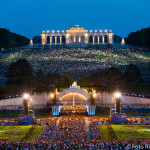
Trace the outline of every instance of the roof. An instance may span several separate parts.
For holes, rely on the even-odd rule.
[[[75,92],[73,93],[79,93],[87,98],[88,101],[90,98],[90,96],[83,90],[79,88],[75,88],[73,87],[71,88],[70,88],[63,90],[64,91],[60,93],[58,97],[58,100],[65,95],[69,93]]]

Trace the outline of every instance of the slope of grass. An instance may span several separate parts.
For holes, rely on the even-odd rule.
[[[21,140],[25,137],[29,130],[32,126],[33,125],[28,125],[26,126],[0,126],[0,139],[7,140]]]
[[[101,125],[99,126],[101,134],[103,140],[110,140],[114,138],[112,137],[108,128],[107,125]]]
[[[42,125],[36,125],[29,137],[26,139],[31,140],[36,139],[34,140],[38,139],[39,136],[44,126]]]
[[[150,139],[150,125],[113,125],[115,124],[111,125],[112,128],[114,132],[117,139],[117,140],[124,139],[144,139],[142,138]]]

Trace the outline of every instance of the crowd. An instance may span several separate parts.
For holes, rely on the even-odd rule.
[[[131,49],[113,48],[115,49],[109,48],[105,48],[97,50],[93,49],[89,49],[79,48],[73,49],[62,48],[58,49],[45,49],[47,50],[41,49],[19,49],[12,52],[7,52],[2,54],[0,58],[0,72],[5,72],[7,69],[8,65],[12,62],[16,61],[16,60],[24,58],[28,60],[32,66],[34,71],[38,71],[36,70],[41,69],[46,73],[51,72],[56,72],[62,74],[68,73],[71,76],[78,76],[87,75],[92,72],[94,72],[99,69],[107,68],[112,66],[121,67],[128,64],[133,63],[142,66],[145,62],[145,64],[150,61],[150,60],[149,56],[144,54],[140,49]]]
[[[150,124],[150,117],[146,118],[145,117],[141,118],[142,117],[136,118],[135,118],[130,117],[126,118],[128,124]]]
[[[92,136],[91,140],[87,140],[87,133],[85,128],[86,126],[86,117],[81,115],[73,115],[69,116],[63,116],[59,117],[59,122],[57,117],[41,118],[36,120],[36,123],[40,125],[44,125],[44,128],[39,137],[38,140],[30,140],[16,141],[0,140],[0,149],[9,150],[27,150],[31,149],[36,150],[42,149],[69,150],[73,149],[76,150],[82,149],[97,150],[105,149],[106,150],[119,150],[123,149],[124,150],[128,150],[132,147],[137,147],[143,145],[149,145],[150,147],[150,139],[128,140],[102,140],[100,131],[99,126],[101,124],[107,124],[108,118],[103,118],[91,116],[92,117],[88,117],[88,121],[90,121],[90,128],[91,136]],[[54,127],[55,127],[55,132],[51,141],[49,138]],[[5,122],[7,121],[2,120]]]
[[[17,125],[18,123],[18,119],[0,119],[0,125]]]
[[[72,115],[74,116],[61,116],[59,123],[59,124],[56,129],[55,134],[53,138],[53,140],[63,141],[64,142],[68,142],[79,141],[86,140],[87,135],[85,129],[85,120],[84,116],[76,116]]]
[[[1,140],[0,143],[0,149],[5,150],[30,150],[28,149],[37,150],[45,149],[56,150],[77,150],[81,149],[96,150],[124,150],[137,149],[141,146],[148,146],[147,149],[150,149],[150,139],[143,139],[145,140],[139,139],[141,140],[114,140],[110,141],[104,140],[100,140],[82,141],[71,141],[66,143],[61,141],[47,140],[34,140],[26,141],[28,140],[20,141],[7,141]]]
[[[57,117],[51,117],[47,118],[43,118],[37,119],[36,123],[37,121],[37,124],[42,125],[44,125],[43,131],[41,133],[39,137],[39,140],[48,140],[50,136],[50,135],[52,132],[52,131],[54,128],[56,124]]]
[[[99,126],[100,125],[103,124],[107,124],[108,122],[108,118],[106,117],[102,117],[90,116],[89,118],[91,122],[97,122]]]
[[[92,138],[94,140],[98,140],[102,138],[101,135],[99,127],[99,125],[103,124],[107,124],[108,119],[107,118],[103,118],[97,117],[91,116],[93,117],[89,117],[89,118],[91,122],[90,127]]]

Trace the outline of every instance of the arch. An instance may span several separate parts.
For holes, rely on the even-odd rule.
[[[47,44],[50,44],[50,36],[47,36]]]
[[[102,35],[100,35],[99,38],[99,42],[102,43]]]
[[[57,36],[57,43],[60,43],[60,36]]]
[[[79,36],[77,34],[76,39],[76,43],[79,43]]]
[[[85,37],[83,36],[81,36],[81,43],[85,43]]]
[[[61,92],[57,98],[58,101],[61,101],[63,98],[64,97],[67,95],[70,95],[74,93],[75,94],[80,94],[85,100],[89,101],[90,100],[90,96],[83,90],[78,88],[73,87],[68,89],[63,90],[63,92]]]
[[[92,43],[93,42],[93,38],[90,34],[89,39],[89,43]]]
[[[106,34],[104,37],[104,42],[107,43],[108,41],[108,36]]]
[[[74,36],[70,36],[70,43],[74,43]]]
[[[94,42],[97,43],[98,43],[98,37],[96,36],[94,36]]]
[[[66,43],[66,39],[65,36],[62,36],[62,43]]]
[[[55,43],[55,36],[52,36],[52,43]]]

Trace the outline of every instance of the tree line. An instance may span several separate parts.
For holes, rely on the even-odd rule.
[[[47,92],[54,91],[56,87],[57,88],[61,91],[64,89],[69,88],[69,87],[74,81],[74,79],[68,76],[58,74],[50,72],[46,74],[40,69],[35,73],[34,73],[32,68],[28,61],[25,59],[21,59],[17,61],[10,64],[6,74],[6,81],[5,85],[0,87],[0,90],[1,96],[6,95],[12,95],[21,94],[25,92],[28,92],[32,94],[35,92],[41,93],[42,92]],[[131,64],[126,67],[125,72],[123,72],[116,68],[112,67],[111,68],[98,70],[98,71],[91,74],[90,76],[82,77],[78,80],[78,84],[83,88],[85,88],[89,91],[93,90],[91,89],[95,89],[98,91],[102,91],[113,92],[117,90],[127,93],[143,93],[146,95],[150,94],[149,83],[145,83],[143,82],[141,77],[142,77],[140,69],[135,65]]]
[[[0,49],[3,48],[5,48],[6,49],[15,47],[29,44],[29,39],[23,36],[19,35],[15,33],[13,33],[6,29],[0,28]]]
[[[116,68],[112,67],[108,69],[103,69],[91,74],[90,76],[80,78],[79,82],[78,80],[79,85],[83,88],[86,88],[87,90],[91,90],[92,87],[98,91],[105,92],[103,91],[109,92],[120,91],[124,93],[133,94],[139,94],[143,93],[146,97],[147,96],[150,94],[150,88],[149,90],[150,83],[145,83],[142,79],[141,71],[140,70],[137,66],[133,64],[129,64],[126,68],[124,72],[123,72]]]
[[[21,94],[25,92],[33,93],[36,92],[40,93],[43,92],[49,92],[53,90],[57,87],[58,88],[69,88],[69,87],[73,82],[74,81],[71,77],[59,75],[59,74],[48,72],[50,73],[44,74],[44,72],[40,69],[36,72],[38,73],[33,73],[33,70],[31,66],[27,60],[25,59],[21,59],[17,61],[12,63],[11,63],[7,71],[6,76],[6,82],[4,86],[0,87],[0,91],[1,95],[12,95]]]
[[[125,42],[128,44],[132,44],[133,45],[147,47],[149,50],[150,48],[150,26],[149,28],[145,28],[137,31],[136,32],[132,32],[128,35],[129,36],[125,38]]]

